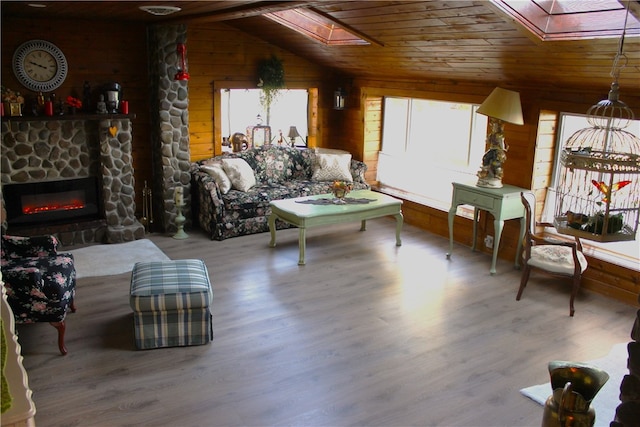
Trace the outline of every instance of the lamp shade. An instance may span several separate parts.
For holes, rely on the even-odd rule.
[[[291,139],[294,139],[301,136],[298,132],[296,126],[290,126],[289,132],[287,136]]]
[[[478,109],[477,112],[484,115],[510,123],[520,125],[524,125],[520,96],[518,92],[508,90],[496,87],[488,97],[484,101]]]

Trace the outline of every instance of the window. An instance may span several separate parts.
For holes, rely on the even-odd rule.
[[[372,40],[356,30],[351,28],[332,17],[319,11],[305,8],[297,8],[262,14],[263,16],[288,28],[312,39],[329,46],[371,45]],[[381,45],[378,41],[373,43]]]
[[[259,124],[271,126],[271,133],[272,143],[276,143],[282,133],[282,138],[288,143],[287,135],[291,126],[295,126],[301,136],[295,140],[295,145],[303,145],[308,135],[308,91],[304,89],[282,89],[272,104],[268,115],[260,101],[261,89],[223,89],[221,95],[222,136],[229,137],[237,132],[248,135],[252,127]]]
[[[587,1],[565,0],[548,1],[544,0],[492,0],[492,3],[543,41],[570,40],[577,40],[620,36],[626,24],[626,36],[635,37],[640,35],[638,28],[639,20],[636,13],[630,13],[626,10],[631,4],[627,5],[621,0],[591,0]]]
[[[451,201],[452,182],[476,180],[476,173],[479,167],[485,147],[485,140],[487,129],[487,117],[475,113],[479,105],[409,98],[385,97],[384,102],[382,149],[379,158],[377,179],[386,190],[435,208],[448,211]]]
[[[591,127],[587,120],[587,116],[574,114],[562,113],[559,120],[554,169],[551,184],[551,188],[546,197],[542,220],[553,223],[553,218],[555,210],[555,190],[560,174],[560,153],[564,146],[564,142],[578,130]],[[603,243],[581,239],[585,252],[590,255],[603,259],[614,264],[620,265],[637,270],[640,268],[640,245],[638,241],[640,237],[640,228],[635,241],[613,242]],[[635,120],[624,130],[640,138],[640,120]],[[547,228],[547,233],[558,234],[554,228]]]

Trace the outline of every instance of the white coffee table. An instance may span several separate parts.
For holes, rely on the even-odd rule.
[[[276,231],[275,220],[279,219],[299,228],[299,265],[305,265],[306,229],[311,227],[356,221],[361,221],[361,231],[366,230],[366,220],[386,216],[394,216],[396,220],[396,246],[401,246],[401,240],[400,235],[403,223],[403,217],[401,209],[402,201],[384,194],[367,190],[359,190],[349,193],[348,197],[354,199],[370,199],[368,203],[348,204],[316,204],[298,203],[311,199],[322,199],[333,198],[333,194],[326,194],[274,201],[270,201],[271,213],[268,221],[271,238],[269,246],[276,247]]]

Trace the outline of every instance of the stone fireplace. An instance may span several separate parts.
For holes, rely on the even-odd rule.
[[[3,201],[7,214],[6,232],[25,235],[44,234],[54,234],[66,245],[96,242],[117,243],[134,240],[144,237],[144,228],[135,217],[135,195],[131,148],[132,135],[129,117],[121,115],[80,115],[48,118],[40,117],[5,117],[2,121],[2,143],[1,176]]]

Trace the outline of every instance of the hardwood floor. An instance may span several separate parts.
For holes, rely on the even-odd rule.
[[[210,345],[138,351],[134,348],[132,315],[128,300],[130,274],[77,280],[77,312],[67,317],[67,357],[58,354],[55,330],[47,324],[20,326],[19,333],[40,426],[346,426],[540,426],[543,407],[522,396],[518,389],[548,380],[547,363],[555,359],[585,361],[603,357],[615,343],[627,342],[638,309],[584,290],[578,295],[575,318],[569,318],[569,284],[533,274],[521,301],[515,302],[520,276],[511,263],[499,259],[497,276],[489,276],[490,256],[456,244],[451,261],[446,259],[448,241],[406,224],[403,229],[403,246],[395,247],[394,219],[370,220],[364,233],[356,223],[307,230],[306,266],[298,266],[297,229],[278,231],[277,248],[268,248],[269,233],[212,242],[199,230],[191,230],[189,240],[176,240],[161,234],[148,235],[171,259],[200,258],[206,261],[214,288],[214,340]]]

